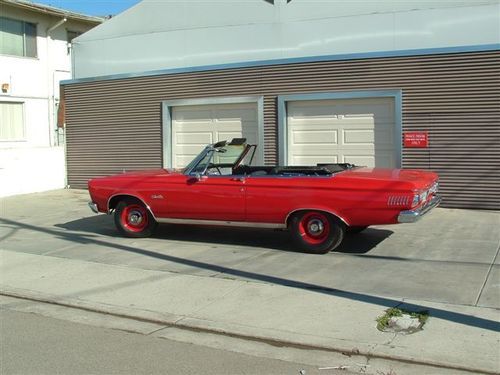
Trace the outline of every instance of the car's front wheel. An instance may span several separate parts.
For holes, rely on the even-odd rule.
[[[333,216],[327,213],[319,211],[302,211],[293,215],[290,221],[290,228],[294,241],[300,250],[316,254],[324,254],[337,248],[341,243],[344,237],[345,231],[345,226]]]
[[[127,199],[119,202],[114,213],[114,220],[117,228],[124,236],[139,238],[150,236],[153,232],[157,225],[156,221],[149,211],[142,202],[134,199]]]

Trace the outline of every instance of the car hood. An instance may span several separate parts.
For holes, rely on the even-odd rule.
[[[404,183],[413,185],[414,189],[423,189],[427,188],[431,185],[438,179],[438,175],[436,173],[428,171],[412,169],[396,169],[374,168],[360,167],[362,168],[354,168],[339,174],[338,177],[347,179],[366,180],[374,181],[375,180],[382,182]]]
[[[110,183],[114,181],[121,181],[125,180],[134,181],[143,181],[148,180],[151,178],[160,177],[168,175],[177,175],[182,172],[178,170],[170,169],[151,169],[149,170],[142,170],[126,172],[119,174],[93,178],[89,180],[89,184],[101,184],[99,185]]]
[[[120,174],[112,175],[103,178],[137,178],[154,177],[180,173],[180,171],[172,169],[150,169],[148,170],[140,170],[136,171],[124,172]]]
[[[121,174],[115,175],[112,177],[126,177],[130,178],[137,177],[143,177],[152,176],[150,177],[158,176],[175,173],[175,171],[173,170],[161,169],[151,169],[149,170],[144,170],[125,172]]]

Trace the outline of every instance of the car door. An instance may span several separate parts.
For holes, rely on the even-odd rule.
[[[201,220],[230,221],[245,221],[245,180],[242,176],[224,175],[206,175],[202,176],[180,175],[174,180],[170,180],[162,195],[162,202],[158,207],[157,215],[161,218],[171,218]]]

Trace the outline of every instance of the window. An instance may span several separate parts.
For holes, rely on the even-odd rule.
[[[37,57],[36,34],[36,24],[2,17],[0,17],[0,54],[31,57]]]
[[[73,39],[81,35],[83,33],[76,31],[67,30],[67,41],[68,43],[72,43]]]
[[[0,141],[16,141],[25,139],[24,120],[24,116],[23,103],[0,102]]]

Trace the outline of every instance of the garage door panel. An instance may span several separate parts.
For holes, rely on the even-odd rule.
[[[359,127],[373,130],[375,126],[375,120],[370,118],[352,118],[342,117],[335,121],[330,124],[331,125],[342,127]]]
[[[292,116],[294,120],[309,119],[313,119],[330,118],[335,115],[334,107],[329,107],[317,102],[311,103],[305,103],[293,102],[293,112]]]
[[[296,130],[292,132],[292,142],[296,145],[323,144],[338,144],[338,132],[334,130]]]
[[[176,154],[175,159],[173,162],[174,168],[183,168],[187,166],[194,158],[199,153],[194,153],[196,154],[177,155]]]
[[[319,162],[331,162],[335,160],[370,166],[391,167],[395,165],[395,127],[394,100],[390,98],[368,98],[364,99],[348,99],[288,102],[287,132],[288,146],[288,163],[297,165],[302,163],[313,165]]]
[[[174,121],[173,124],[173,131],[176,132],[198,132],[202,131],[208,127],[212,123],[209,121],[200,121],[192,122]]]
[[[192,122],[198,122],[196,123],[205,122],[210,122],[212,118],[212,111],[208,110],[202,110],[196,109],[192,107],[185,107],[187,108],[180,109],[174,108],[172,115],[172,119],[177,121],[181,121],[185,123]]]
[[[214,110],[212,116],[218,121],[222,122],[231,121],[250,121],[257,122],[257,115],[255,109],[243,109],[239,110],[235,109],[233,110],[223,109],[218,110]]]
[[[236,104],[210,105],[188,106],[181,106],[172,108],[172,167],[184,167],[208,144],[224,140],[230,140],[234,138],[247,138],[248,142],[257,143],[258,136],[257,107],[255,103],[240,103]]]
[[[354,164],[360,166],[374,167],[375,163],[375,159],[373,156],[359,155],[347,155],[343,154],[341,160],[342,163],[349,163]]]
[[[217,131],[222,131],[226,130],[233,131],[240,131],[238,132],[246,131],[246,129],[254,129],[257,127],[257,123],[254,121],[238,121],[234,120],[228,121],[223,121],[223,122],[216,120],[215,119],[213,125]]]
[[[345,129],[343,132],[343,144],[346,145],[370,145],[370,146],[374,144],[375,138],[373,131],[369,130],[359,129]]]
[[[292,118],[294,119],[289,119],[289,123],[293,123],[294,127],[305,130],[312,128],[323,129],[330,129],[333,123],[337,122],[339,120],[335,116],[331,116],[327,118],[315,118],[305,119],[307,118],[300,119]]]
[[[218,132],[218,139],[221,140],[231,140],[234,138],[242,138],[242,137],[247,139],[247,143],[254,144],[258,143],[257,142],[257,133],[255,132],[244,131],[242,132]]]
[[[389,99],[375,99],[355,99],[351,100],[349,104],[345,104],[336,106],[337,114],[343,114],[348,116],[365,115],[369,115],[373,117],[386,116],[393,116],[394,112],[394,103]]]
[[[322,157],[333,156],[338,157],[338,153],[334,147],[333,149],[328,145],[323,145],[316,147],[306,146],[302,147],[301,150],[294,153],[293,157],[300,157],[304,156],[313,157],[317,156],[318,157]],[[352,150],[352,152],[356,152],[358,150]]]
[[[337,163],[339,162],[336,156],[335,155],[319,156],[308,156],[304,155],[302,156],[294,156],[292,160],[292,165],[313,166],[317,165],[319,163]]]
[[[213,136],[212,132],[177,132],[175,138],[176,144],[185,146],[192,145],[205,145],[209,143],[213,143]]]

